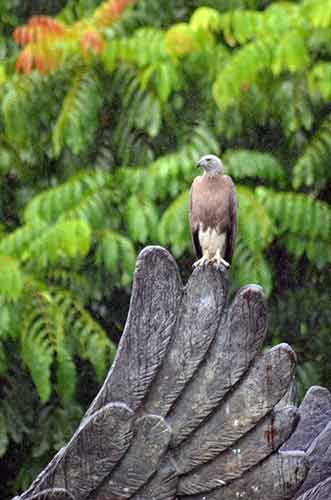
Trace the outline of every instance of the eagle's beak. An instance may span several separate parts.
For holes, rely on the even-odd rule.
[[[205,161],[203,160],[199,160],[197,163],[197,168],[201,168],[201,167],[203,168],[205,164]]]

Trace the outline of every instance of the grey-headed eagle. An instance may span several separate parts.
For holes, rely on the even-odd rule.
[[[190,217],[191,231],[193,244],[198,260],[194,263],[194,267],[208,263],[214,263],[218,266],[223,265],[229,268],[233,256],[237,231],[237,202],[235,186],[230,176],[224,174],[224,167],[222,162],[216,155],[205,155],[199,161],[197,166],[204,169],[203,175],[195,178],[192,185],[190,195]]]

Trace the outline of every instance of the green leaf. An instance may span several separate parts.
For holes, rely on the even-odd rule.
[[[11,257],[4,255],[0,255],[0,295],[3,295],[6,299],[16,301],[20,296],[22,292],[23,288],[23,278],[20,270],[18,261]]]
[[[274,237],[275,233],[275,228],[273,222],[264,206],[250,189],[241,186],[237,186],[237,193],[239,205],[239,212],[238,216],[239,222],[239,230],[245,243],[252,253],[255,252],[260,253],[270,244]]]
[[[299,158],[294,166],[293,175],[293,187],[297,189],[303,186],[312,187],[322,189],[331,177],[330,161],[331,151],[331,137],[330,133],[331,127],[331,115],[328,115],[322,123],[304,152]]]
[[[80,68],[71,83],[71,86],[64,100],[61,112],[53,129],[53,133],[52,138],[55,157],[59,157],[63,150],[64,146],[68,146],[75,155],[85,152],[92,141],[98,125],[98,114],[102,104],[102,97],[101,84],[97,74],[90,69]]]
[[[179,196],[166,210],[162,216],[159,228],[159,236],[161,243],[165,245],[170,244],[173,253],[178,257],[191,247],[191,240],[190,236],[188,215],[189,203],[189,193],[186,191]]]
[[[237,288],[250,284],[257,284],[262,286],[267,296],[271,293],[273,286],[273,278],[270,266],[265,256],[257,250],[252,250],[247,246],[245,241],[241,238],[239,238],[236,245],[236,248],[233,260],[234,265],[231,274]]]
[[[286,178],[284,169],[280,162],[273,155],[256,151],[252,151],[239,149],[240,150],[228,150],[223,158],[227,173],[235,178],[239,180],[247,178],[256,178],[280,185],[284,184]]]
[[[74,394],[76,386],[76,367],[71,355],[62,343],[58,346],[57,353],[57,379],[58,391],[64,403],[65,403],[73,399]]]
[[[48,227],[36,240],[32,242],[22,255],[22,260],[30,266],[38,266],[42,268],[57,264],[67,258],[81,258],[87,255],[91,245],[91,230],[89,224],[84,220],[61,220],[55,224]]]
[[[147,242],[148,234],[148,230],[146,218],[144,208],[137,196],[131,196],[127,203],[126,216],[128,227],[129,233],[134,241],[139,241],[143,243]]]
[[[110,272],[116,272],[118,268],[119,254],[119,248],[118,241],[112,232],[106,231],[99,243],[96,256],[97,262],[100,265],[104,265],[106,269]]]
[[[0,410],[0,458],[2,458],[5,454],[7,450],[9,444],[9,440],[7,431],[7,427],[5,418],[2,412]]]
[[[0,340],[0,376],[3,377],[5,376],[8,370],[8,363],[5,349],[3,344]]]
[[[191,27],[196,31],[201,29],[206,30],[214,31],[216,32],[220,30],[221,20],[221,16],[219,12],[215,9],[208,7],[198,7],[194,12],[191,17],[190,22]]]

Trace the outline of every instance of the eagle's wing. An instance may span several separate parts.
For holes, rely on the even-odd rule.
[[[229,223],[227,233],[227,242],[225,255],[225,259],[230,265],[231,263],[234,252],[237,233],[237,210],[238,204],[236,194],[235,186],[230,176],[226,176],[227,181],[229,188]]]
[[[199,225],[196,218],[193,213],[193,192],[195,181],[194,181],[191,187],[190,194],[190,201],[189,214],[191,230],[191,234],[193,246],[197,257],[199,260],[202,256],[202,251],[199,239]]]

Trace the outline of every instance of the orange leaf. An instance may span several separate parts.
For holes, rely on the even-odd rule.
[[[21,71],[26,74],[30,73],[32,71],[33,63],[33,54],[31,48],[32,47],[26,47],[21,53],[16,62],[16,69],[18,72]]]
[[[16,28],[14,32],[14,38],[16,42],[21,45],[27,45],[27,44],[43,40],[47,37],[60,38],[65,34],[65,27],[60,23],[56,20],[50,17],[44,16],[34,16],[30,18],[27,24],[21,27]]]
[[[113,13],[116,17],[120,15],[125,9],[127,7],[134,2],[131,0],[117,0],[112,3],[111,8]]]
[[[94,30],[95,31],[88,31],[83,34],[80,44],[84,54],[86,56],[90,50],[96,54],[100,53],[103,50],[104,46],[104,40],[102,36],[99,32]]]

